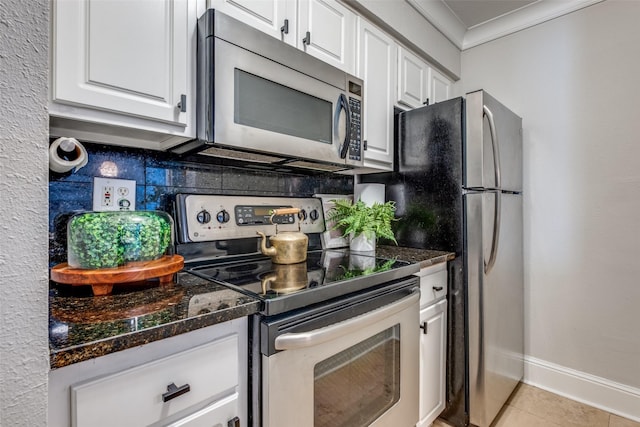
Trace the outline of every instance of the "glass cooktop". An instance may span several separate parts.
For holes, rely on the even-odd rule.
[[[419,265],[393,259],[377,258],[373,256],[351,253],[346,249],[314,251],[308,252],[307,261],[296,264],[273,264],[269,258],[259,255],[253,258],[231,261],[214,261],[193,266],[185,266],[185,270],[206,279],[214,281],[264,301],[262,314],[269,315],[276,314],[322,302],[408,276],[419,271]]]

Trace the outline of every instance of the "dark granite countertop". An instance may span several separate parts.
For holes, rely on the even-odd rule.
[[[50,291],[49,318],[50,366],[54,369],[191,331],[253,314],[260,310],[260,302],[250,297],[187,273],[177,273],[175,284],[168,286],[152,286],[123,289],[116,287],[112,295],[102,296],[93,296],[89,287],[53,286]],[[385,258],[395,258],[420,264],[421,268],[454,259],[454,254],[449,252],[391,246],[377,246],[376,255]]]
[[[433,265],[455,259],[455,254],[451,252],[414,248],[381,245],[376,247],[376,255],[385,258],[392,258],[397,257],[397,259],[421,264],[419,268],[424,268]]]
[[[89,287],[73,287],[62,285],[55,285],[50,289],[49,320],[50,364],[53,369],[134,347],[158,340],[253,314],[260,310],[260,302],[250,297],[187,273],[178,273],[174,285],[164,286],[131,287],[123,290],[116,287],[112,295],[93,297]]]

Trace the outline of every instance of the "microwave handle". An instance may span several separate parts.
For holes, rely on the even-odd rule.
[[[344,159],[347,155],[349,148],[350,135],[351,125],[351,117],[347,98],[345,94],[341,93],[338,99],[338,104],[335,111],[334,121],[335,125],[335,130],[336,135],[340,135],[337,129],[339,122],[340,113],[343,108],[346,116],[346,129],[345,136],[344,140],[340,149],[340,158]]]

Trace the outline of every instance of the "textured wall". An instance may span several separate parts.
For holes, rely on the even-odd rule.
[[[47,92],[49,24],[49,3],[45,0],[24,1],[20,0],[1,0],[0,5],[0,129],[0,387],[0,426],[45,426],[47,422],[48,337],[47,333],[48,245],[47,232],[48,198],[47,188],[48,162],[47,154],[48,138]]]
[[[482,87],[523,116],[525,167],[524,171],[526,302],[526,353],[536,358],[623,384],[640,390],[640,309],[639,263],[640,245],[640,175],[638,171],[640,123],[639,117],[640,35],[637,19],[640,14],[640,1],[607,1],[463,52],[463,80],[465,91]]]

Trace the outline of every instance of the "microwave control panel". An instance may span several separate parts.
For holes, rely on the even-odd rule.
[[[358,161],[362,160],[362,146],[361,142],[362,128],[362,116],[361,118],[362,111],[361,100],[353,97],[349,97],[350,121],[351,123],[350,136],[349,159]]]
[[[178,225],[181,241],[202,242],[253,237],[257,236],[257,231],[261,231],[267,235],[273,235],[281,231],[301,231],[305,233],[320,233],[325,231],[325,223],[321,200],[316,198],[300,198],[278,197],[181,194],[176,197],[178,212]],[[271,212],[274,208],[300,208],[299,214],[289,214],[273,216],[274,225],[270,222]]]

